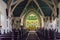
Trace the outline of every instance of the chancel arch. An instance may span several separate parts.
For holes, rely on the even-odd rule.
[[[31,28],[32,26],[31,26],[33,23],[34,25],[33,26],[35,26],[35,28],[40,28],[44,27],[43,24],[44,26],[43,17],[38,13],[40,12],[35,11],[37,10],[31,9],[25,13],[22,17],[21,22],[22,20],[21,25],[22,25],[26,28],[28,28],[29,25],[27,25],[28,23],[26,22],[29,22],[31,24],[30,26]]]

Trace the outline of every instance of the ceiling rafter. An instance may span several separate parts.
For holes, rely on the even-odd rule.
[[[44,14],[41,8],[37,2],[36,0],[29,0],[24,9],[20,16],[22,16],[26,8],[29,4],[31,1],[35,1],[34,2],[37,6],[41,12],[41,13],[43,16],[44,18]]]
[[[7,6],[8,10],[8,18],[12,17],[11,16],[11,3],[14,1],[12,0],[8,0]]]
[[[57,7],[55,2],[56,2],[56,0],[51,0],[51,4],[50,4],[50,1],[49,0],[41,0],[44,1],[51,9],[52,10],[52,15],[57,16]],[[53,5],[53,7],[51,5]],[[55,2],[54,2],[55,1]]]
[[[16,8],[18,4],[22,2],[23,0],[18,1],[20,0],[18,0],[15,6],[13,7],[12,12],[12,14],[15,8]]]
[[[54,5],[54,6],[53,14],[51,15],[57,16],[57,7],[54,1],[55,0],[51,0],[53,5]]]
[[[55,14],[53,15],[57,15],[57,13],[56,8],[57,8],[56,4],[57,4],[56,0],[50,0],[52,1],[46,0],[41,0],[43,1],[50,7],[52,11],[52,15]],[[23,1],[25,0],[18,0],[15,2],[12,1],[14,0],[8,0],[8,6],[10,12],[12,12],[8,15],[12,15],[13,12],[17,6],[17,5]],[[42,15],[44,15],[44,14],[41,8],[37,2],[36,0],[33,0],[39,9],[40,10]],[[26,8],[27,7],[29,3],[27,3],[22,13],[23,13]],[[16,4],[13,8],[12,10],[11,7],[13,5]],[[32,1],[32,0],[28,0],[28,1]],[[51,5],[52,3],[53,7]],[[55,4],[55,2],[56,2],[56,3]]]
[[[47,2],[49,1],[41,0],[44,2],[51,8],[51,11],[53,9],[51,5]]]
[[[10,8],[13,1],[14,0],[8,0],[7,7]]]
[[[8,0],[8,6],[7,4],[8,8],[8,17],[10,18],[13,14],[13,12],[19,3],[20,3],[24,0],[17,0],[17,2],[15,6],[14,5],[13,9],[11,8],[13,1],[14,0]]]
[[[13,5],[17,3],[19,1],[16,1],[11,4],[12,5]]]
[[[39,9],[43,17],[44,17],[44,13],[39,5],[36,0],[33,0]]]
[[[26,5],[23,11],[20,16],[20,18],[23,14],[26,8],[29,4],[31,1],[32,0],[29,0]]]

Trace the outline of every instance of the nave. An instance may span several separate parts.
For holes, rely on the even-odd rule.
[[[60,9],[60,2],[57,3],[57,0],[3,0],[5,1],[1,0],[0,1],[0,40],[60,40],[60,11],[59,13]],[[21,28],[21,26],[25,28],[27,29],[25,29]],[[57,6],[58,4],[58,8]]]
[[[60,33],[57,32],[59,31],[51,30],[43,29],[39,29],[35,31],[29,31],[25,29],[20,30],[18,29],[13,29],[13,31],[9,33],[5,34],[0,34],[0,40],[60,40]]]

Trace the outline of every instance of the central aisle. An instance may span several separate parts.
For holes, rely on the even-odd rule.
[[[34,31],[30,31],[28,34],[27,38],[25,39],[28,40],[40,40],[36,32]]]

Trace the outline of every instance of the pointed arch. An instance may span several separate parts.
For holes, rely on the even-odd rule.
[[[31,1],[32,0],[29,0],[24,9],[20,16],[21,17],[25,11],[27,7]]]
[[[20,3],[24,1],[22,0],[18,0],[15,6],[13,7],[12,12],[12,14],[15,9],[19,4]]]
[[[33,0],[33,1],[39,9],[42,15],[43,17],[44,15],[44,14],[41,8],[37,2],[35,1],[37,0]],[[24,13],[27,7],[30,3],[32,0],[29,0],[24,9],[20,16],[21,17]]]
[[[42,21],[43,21],[42,17],[43,18],[42,16],[38,14],[39,13],[32,9],[30,10],[24,15],[22,16],[24,16],[23,20],[23,24],[25,27],[26,23],[25,22],[28,15],[29,17],[30,13],[31,12],[35,12],[33,14],[37,16],[40,26],[41,28],[43,24]]]

